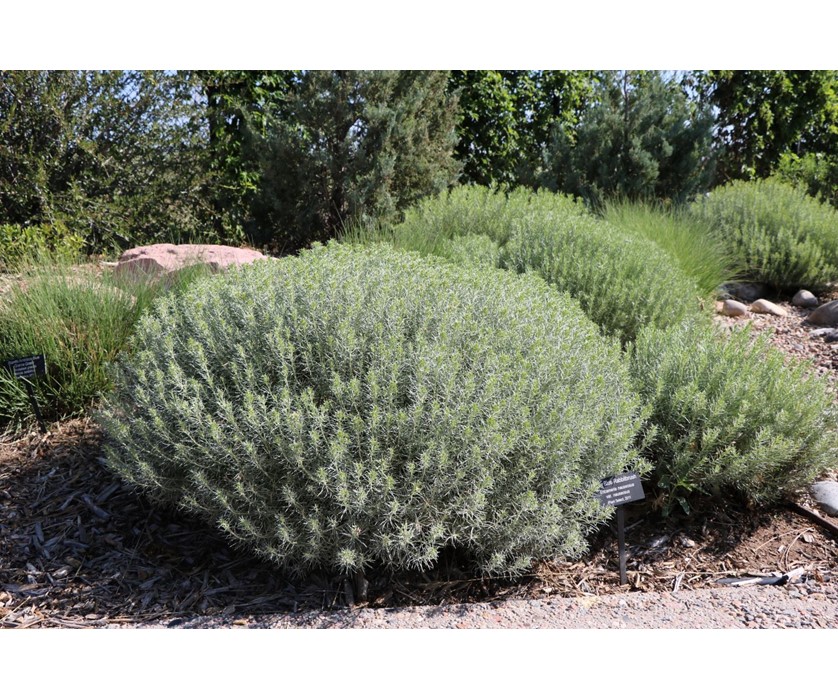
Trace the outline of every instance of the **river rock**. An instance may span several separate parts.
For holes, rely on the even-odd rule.
[[[750,311],[755,313],[775,315],[776,316],[787,316],[787,311],[778,305],[764,299],[756,299],[750,306]]]
[[[795,306],[803,308],[813,308],[818,306],[819,302],[817,298],[809,291],[801,288],[794,296],[791,303]]]
[[[120,275],[140,272],[154,274],[168,274],[185,267],[197,264],[206,264],[215,272],[233,265],[246,264],[265,257],[261,252],[255,250],[218,245],[182,244],[155,244],[126,250],[119,258],[115,272]]]
[[[812,497],[823,511],[829,515],[838,515],[838,482],[832,481],[822,481],[814,483],[810,488],[810,493]]]
[[[806,321],[811,324],[824,327],[833,327],[838,326],[838,299],[826,303],[819,306],[812,311],[807,318]]]
[[[748,308],[744,303],[731,299],[725,299],[721,306],[721,313],[724,315],[733,317],[744,316],[749,316]]]

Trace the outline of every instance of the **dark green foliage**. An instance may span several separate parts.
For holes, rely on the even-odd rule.
[[[211,194],[214,211],[213,224],[218,235],[229,237],[234,233],[249,240],[258,237],[262,223],[253,219],[253,204],[260,190],[262,174],[260,143],[267,133],[270,119],[281,111],[289,89],[299,71],[268,71],[211,70],[196,72],[196,81],[200,86],[206,100],[207,143],[209,175],[213,183]]]
[[[458,98],[459,112],[457,156],[463,166],[463,183],[493,186],[534,185],[540,170],[542,150],[549,144],[551,131],[556,128],[570,134],[593,88],[592,71],[528,70],[472,70],[468,71],[452,71],[450,85]]]
[[[810,197],[790,185],[772,179],[767,181],[734,182],[719,188],[693,205],[692,211],[710,224],[719,238],[737,258],[746,278],[791,292],[804,287],[816,292],[838,278],[838,211]]]
[[[654,71],[613,71],[601,74],[594,95],[574,131],[554,129],[552,142],[546,153],[545,170],[540,179],[543,185],[553,190],[580,196],[593,205],[599,206],[604,198],[655,199],[662,201],[683,202],[709,184],[713,166],[710,151],[713,121],[710,112],[691,103],[677,83]]]
[[[0,71],[0,224],[47,226],[83,237],[90,251],[126,247],[141,242],[193,240],[205,237],[211,212],[206,193],[206,168],[203,160],[201,111],[192,97],[192,87],[188,75],[149,71]]]
[[[136,279],[119,281],[90,265],[72,266],[64,262],[45,263],[42,259],[36,266],[28,268],[0,300],[0,362],[13,358],[45,354],[48,375],[34,379],[35,390],[44,418],[50,421],[84,414],[110,386],[109,364],[128,347],[135,323],[154,297],[163,292],[181,290],[206,271],[202,266],[194,266],[167,280]],[[14,428],[34,420],[24,384],[4,371],[0,373],[0,428]]]
[[[293,251],[314,241],[327,241],[354,222],[394,220],[400,212],[424,196],[441,192],[454,182],[458,167],[453,157],[456,102],[446,92],[448,75],[440,71],[307,71],[296,77],[289,87],[281,108],[267,122],[265,138],[258,142],[262,158],[260,186],[253,207],[253,215],[266,238],[273,238],[282,250]]]
[[[651,422],[656,431],[646,454],[655,465],[656,480],[670,507],[676,500],[688,507],[691,492],[737,491],[753,503],[775,503],[811,483],[824,470],[834,465],[838,452],[838,422],[833,396],[826,383],[809,373],[806,365],[788,364],[783,352],[772,348],[765,333],[755,338],[748,328],[733,331],[729,336],[709,324],[682,324],[663,330],[650,327],[640,331],[632,356],[632,370],[638,391],[652,410]]]
[[[773,173],[784,154],[831,153],[834,149],[838,126],[838,72],[805,70],[713,70],[694,74],[692,82],[703,103],[717,110],[714,145],[719,157],[717,181],[723,183],[733,179],[765,178]]]
[[[394,571],[432,566],[443,546],[459,548],[485,572],[519,572],[535,558],[574,556],[585,550],[584,534],[610,514],[593,498],[601,478],[636,464],[630,445],[639,426],[638,407],[617,344],[602,338],[573,301],[540,281],[493,270],[462,268],[380,246],[365,248],[332,245],[279,260],[261,261],[222,278],[206,279],[178,298],[165,297],[139,325],[134,355],[119,364],[115,390],[99,418],[107,433],[106,455],[110,466],[161,501],[180,505],[214,522],[233,538],[286,569],[356,571],[380,564]]]

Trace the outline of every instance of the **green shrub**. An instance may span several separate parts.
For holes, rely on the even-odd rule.
[[[113,279],[109,271],[100,271],[94,266],[51,262],[31,265],[0,301],[0,362],[11,358],[45,354],[48,375],[33,379],[36,396],[46,421],[83,414],[111,384],[107,367],[128,345],[135,323],[154,297],[166,291],[182,289],[206,270],[197,266],[165,280],[138,277],[122,281]],[[0,425],[12,430],[34,419],[23,382],[0,370]]]
[[[463,268],[382,246],[360,247],[332,245],[278,261],[261,261],[225,277],[203,279],[180,297],[163,297],[138,325],[135,353],[117,364],[116,388],[99,417],[107,435],[106,456],[111,467],[161,501],[201,514],[233,538],[276,564],[295,571],[317,568],[354,572],[378,563],[392,570],[430,567],[444,546],[457,547],[486,572],[518,572],[534,559],[576,555],[585,550],[584,534],[610,514],[593,498],[600,479],[631,466],[642,468],[630,446],[639,427],[638,405],[616,342],[602,338],[574,302],[536,278],[477,268]]]
[[[827,204],[821,203],[789,185],[776,180],[734,182],[717,189],[693,205],[693,211],[709,223],[719,238],[738,259],[746,277],[753,281],[770,285],[780,290],[795,290],[803,287],[817,292],[838,278],[838,211]]]
[[[806,153],[802,157],[788,151],[781,156],[775,174],[777,179],[802,189],[813,198],[829,203],[834,207],[838,207],[838,155],[821,153]]]
[[[0,272],[12,272],[33,263],[53,259],[74,261],[79,258],[85,241],[82,237],[69,233],[60,227],[40,226],[25,227],[11,224],[2,224],[0,228]]]
[[[399,248],[437,255],[459,262],[487,265],[494,261],[499,266],[519,272],[532,271],[578,300],[587,314],[606,332],[629,341],[645,323],[665,325],[699,313],[702,303],[698,289],[667,252],[634,233],[626,233],[592,216],[582,203],[565,195],[517,190],[510,193],[492,192],[488,188],[471,186],[457,188],[446,195],[426,200],[406,214],[405,221],[391,229],[355,233],[354,240],[387,240]]]
[[[508,192],[498,192],[482,186],[471,185],[458,187],[437,197],[427,198],[405,213],[404,221],[395,228],[394,242],[397,246],[425,252],[434,252],[434,244],[471,236],[486,236],[500,246],[504,245],[513,233],[515,221],[524,209],[533,210],[534,195],[530,190],[519,189]]]
[[[624,200],[606,202],[604,208],[604,219],[623,232],[639,235],[653,242],[672,256],[684,272],[692,278],[701,293],[709,298],[714,296],[719,286],[736,278],[739,274],[734,257],[714,235],[708,222],[691,215],[687,210],[668,208],[648,203]]]
[[[685,324],[664,330],[649,327],[640,332],[632,357],[632,370],[638,390],[652,411],[651,422],[656,430],[647,455],[656,467],[655,477],[670,506],[677,498],[686,506],[690,492],[737,491],[753,503],[773,503],[810,483],[825,468],[833,465],[838,452],[838,435],[834,400],[824,381],[808,374],[806,364],[786,365],[784,353],[770,347],[767,335],[753,336],[748,328],[734,330],[729,337],[709,324]]]
[[[630,342],[645,325],[664,327],[700,313],[702,303],[697,287],[666,252],[650,241],[624,232],[579,210],[575,204],[565,197],[545,194],[538,197],[553,200],[551,209],[543,214],[539,212],[531,216],[522,215],[516,222],[515,234],[501,252],[501,266],[520,272],[533,271],[561,291],[566,291],[576,298],[589,317],[608,333]]]

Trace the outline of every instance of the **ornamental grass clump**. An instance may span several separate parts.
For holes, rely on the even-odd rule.
[[[641,201],[613,200],[605,202],[603,213],[604,219],[622,231],[640,236],[653,242],[669,253],[682,269],[694,282],[704,297],[711,298],[716,295],[718,287],[737,278],[740,274],[734,255],[713,234],[712,228],[708,222],[693,215],[686,209],[658,205]]]
[[[48,421],[83,415],[109,389],[112,381],[107,366],[129,348],[134,325],[154,297],[166,292],[179,293],[198,277],[210,273],[205,266],[193,266],[163,281],[147,276],[121,280],[92,264],[73,265],[66,261],[41,259],[30,261],[0,299],[0,362],[10,359],[44,354],[47,373],[30,380],[43,417]],[[32,423],[35,419],[24,382],[0,368],[0,430],[13,431]]]
[[[772,179],[763,181],[733,182],[716,189],[693,205],[692,211],[711,225],[716,235],[737,258],[746,278],[785,291],[795,291],[802,288],[818,291],[838,280],[838,212],[828,204],[820,202],[788,184]]]
[[[200,514],[238,542],[287,570],[359,571],[378,565],[393,571],[431,567],[444,547],[457,548],[483,572],[518,573],[536,559],[577,556],[586,549],[585,534],[611,514],[594,497],[601,478],[643,466],[632,446],[640,425],[639,405],[616,342],[603,338],[570,297],[556,293],[539,279],[475,267],[461,267],[382,246],[359,247],[330,244],[288,259],[261,261],[221,278],[202,279],[182,296],[162,298],[138,326],[135,353],[116,367],[116,388],[99,416],[105,430],[108,465],[158,500]]]
[[[770,346],[767,334],[755,336],[746,328],[731,331],[729,336],[709,324],[686,323],[664,330],[649,327],[641,332],[632,352],[632,369],[638,391],[651,409],[650,424],[656,426],[653,438],[648,441],[646,456],[655,464],[655,479],[667,508],[679,502],[688,510],[690,497],[696,493],[738,493],[753,504],[775,503],[806,486],[827,468],[833,466],[838,455],[838,423],[834,398],[825,381],[812,374],[806,363],[789,363],[782,352]]]

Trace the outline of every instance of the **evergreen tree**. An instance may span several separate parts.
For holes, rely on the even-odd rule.
[[[578,126],[571,132],[554,126],[552,142],[545,152],[545,170],[540,179],[542,186],[580,196],[597,206],[604,197],[649,198],[667,201],[682,201],[708,185],[712,174],[710,147],[713,121],[709,110],[690,102],[679,85],[656,71],[603,72],[599,77],[591,104],[581,115]]]
[[[282,251],[294,251],[314,241],[324,241],[334,237],[349,223],[392,220],[423,196],[441,192],[456,181],[458,166],[454,159],[456,100],[446,92],[448,76],[445,72],[405,71],[306,71],[292,77],[284,98],[267,120],[264,138],[257,139],[261,157],[259,190],[254,199],[252,214],[260,232],[258,242],[273,240]]]

